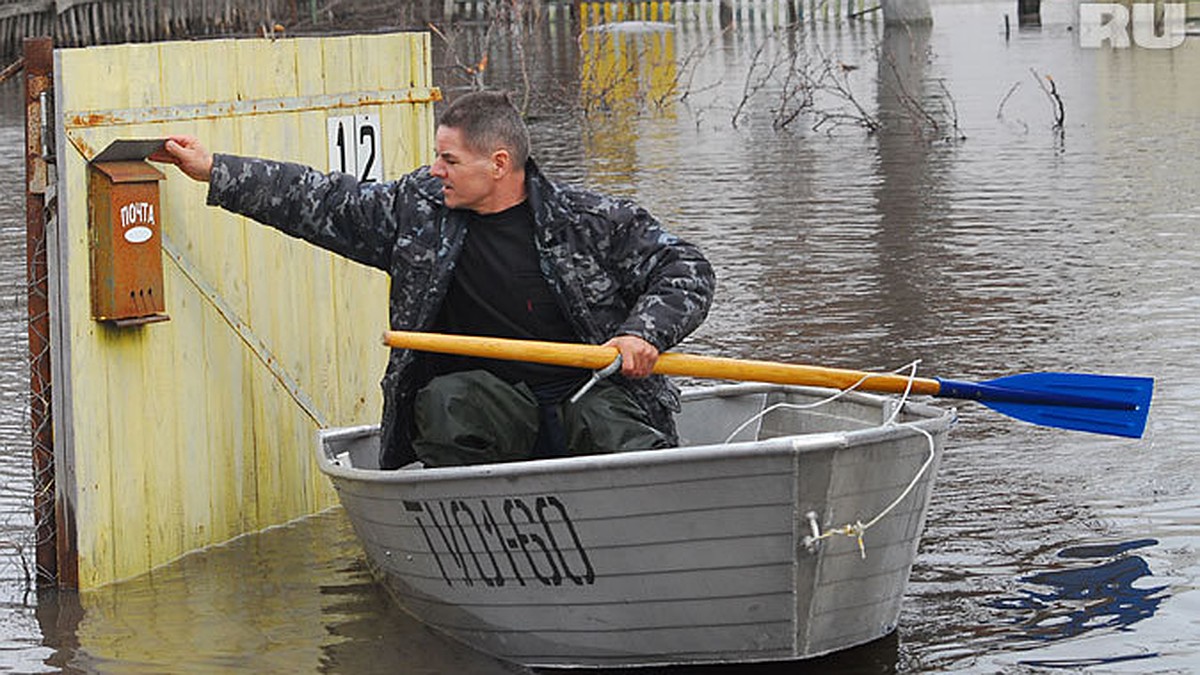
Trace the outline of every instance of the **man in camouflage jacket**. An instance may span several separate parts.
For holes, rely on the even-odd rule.
[[[363,184],[342,173],[326,174],[295,164],[218,154],[210,156],[208,203],[246,216],[363,264],[386,271],[391,276],[390,323],[394,330],[429,330],[446,295],[467,232],[468,210],[447,207],[442,181],[427,165],[392,182]],[[703,321],[711,303],[715,282],[711,266],[696,248],[667,232],[653,216],[631,202],[592,193],[548,180],[530,157],[524,164],[525,195],[534,217],[534,240],[540,269],[568,320],[582,342],[600,344],[619,336],[637,336],[661,352],[677,344]],[[381,467],[397,468],[415,459],[411,437],[413,401],[421,379],[415,377],[422,354],[394,348],[382,381]],[[648,413],[652,425],[676,443],[673,413],[679,410],[678,389],[665,378],[616,375],[614,380]],[[204,171],[187,168],[192,153],[207,154],[194,138],[174,136],[154,159],[175,163],[193,178],[204,179]]]

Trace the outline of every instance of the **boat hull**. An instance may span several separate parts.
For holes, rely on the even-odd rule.
[[[688,392],[679,421],[683,448],[458,468],[381,471],[371,468],[378,446],[374,427],[322,432],[319,453],[322,469],[331,477],[374,570],[402,607],[429,625],[477,649],[526,666],[603,667],[767,661],[808,658],[872,641],[894,630],[924,520],[936,468],[954,412],[908,404],[898,424],[880,425],[891,412],[889,399],[854,394],[810,412],[784,407],[754,419],[767,406],[808,404],[829,395],[827,391],[769,385],[735,385]],[[862,537],[840,535],[814,540],[814,535],[846,524],[865,523],[891,507]]]

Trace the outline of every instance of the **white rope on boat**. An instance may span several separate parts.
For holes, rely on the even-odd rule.
[[[770,413],[780,409],[799,410],[815,409],[829,404],[841,398],[860,387],[866,380],[879,375],[876,373],[867,373],[855,383],[849,387],[838,391],[826,398],[815,402],[806,404],[778,403],[765,408],[749,418],[730,433],[723,444],[730,444],[735,437],[747,427]],[[906,387],[890,417],[883,422],[881,426],[888,426],[892,425],[910,394],[920,360],[916,360],[911,363],[894,370],[887,374],[897,374],[906,370],[910,372]]]
[[[806,514],[812,534],[804,538],[804,546],[814,552],[819,541],[838,535],[856,538],[862,560],[866,558],[864,537],[867,531],[899,506],[914,489],[928,470],[936,456],[933,434],[916,426],[908,428],[926,436],[928,454],[920,468],[904,490],[886,507],[865,523],[860,520],[821,532],[816,513],[810,511]],[[778,403],[763,409],[738,426],[724,441],[728,445],[745,428],[773,411],[782,409],[801,410],[815,409],[833,402],[862,385],[874,373],[869,373],[848,388],[841,390],[822,400],[806,404]],[[896,419],[910,396],[920,360],[916,360],[889,373],[896,374],[908,370],[908,380],[905,389],[891,413],[881,426],[886,427],[897,426]]]
[[[872,519],[865,523],[860,520],[852,524],[848,524],[821,532],[815,512],[807,512],[813,534],[804,538],[805,547],[813,550],[819,541],[839,534],[855,538],[859,547],[861,559],[866,559],[864,538],[866,531],[880,521],[899,505],[914,489],[931,465],[936,455],[934,437],[927,431],[918,427],[911,428],[925,436],[928,442],[928,454],[923,464],[908,485],[897,498]]]

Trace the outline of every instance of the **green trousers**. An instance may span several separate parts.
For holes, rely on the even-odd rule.
[[[671,446],[666,436],[650,424],[648,415],[623,388],[602,380],[575,403],[565,402],[555,406],[540,406],[532,391],[523,382],[513,386],[486,371],[475,370],[436,377],[416,394],[414,414],[416,428],[413,443],[417,456],[426,466],[435,467],[514,461],[546,456],[570,456],[662,448]]]

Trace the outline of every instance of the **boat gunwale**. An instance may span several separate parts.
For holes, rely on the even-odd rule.
[[[666,450],[661,449],[457,467],[430,467],[390,469],[366,468],[343,465],[326,452],[330,441],[360,438],[378,434],[378,425],[364,425],[317,430],[317,456],[319,469],[331,478],[378,484],[421,484],[497,478],[516,479],[614,469],[624,469],[728,458],[737,455],[793,454],[884,441],[904,434],[925,432],[936,435],[946,431],[957,422],[957,409],[932,406],[910,400],[904,401],[903,412],[922,417],[917,420],[843,431],[788,435],[762,440],[677,447]],[[828,397],[837,391],[823,388],[763,383],[745,383],[689,388],[683,392],[682,401],[714,397],[730,397],[776,391],[787,391]],[[842,398],[883,408],[899,398],[856,392],[842,392]]]

